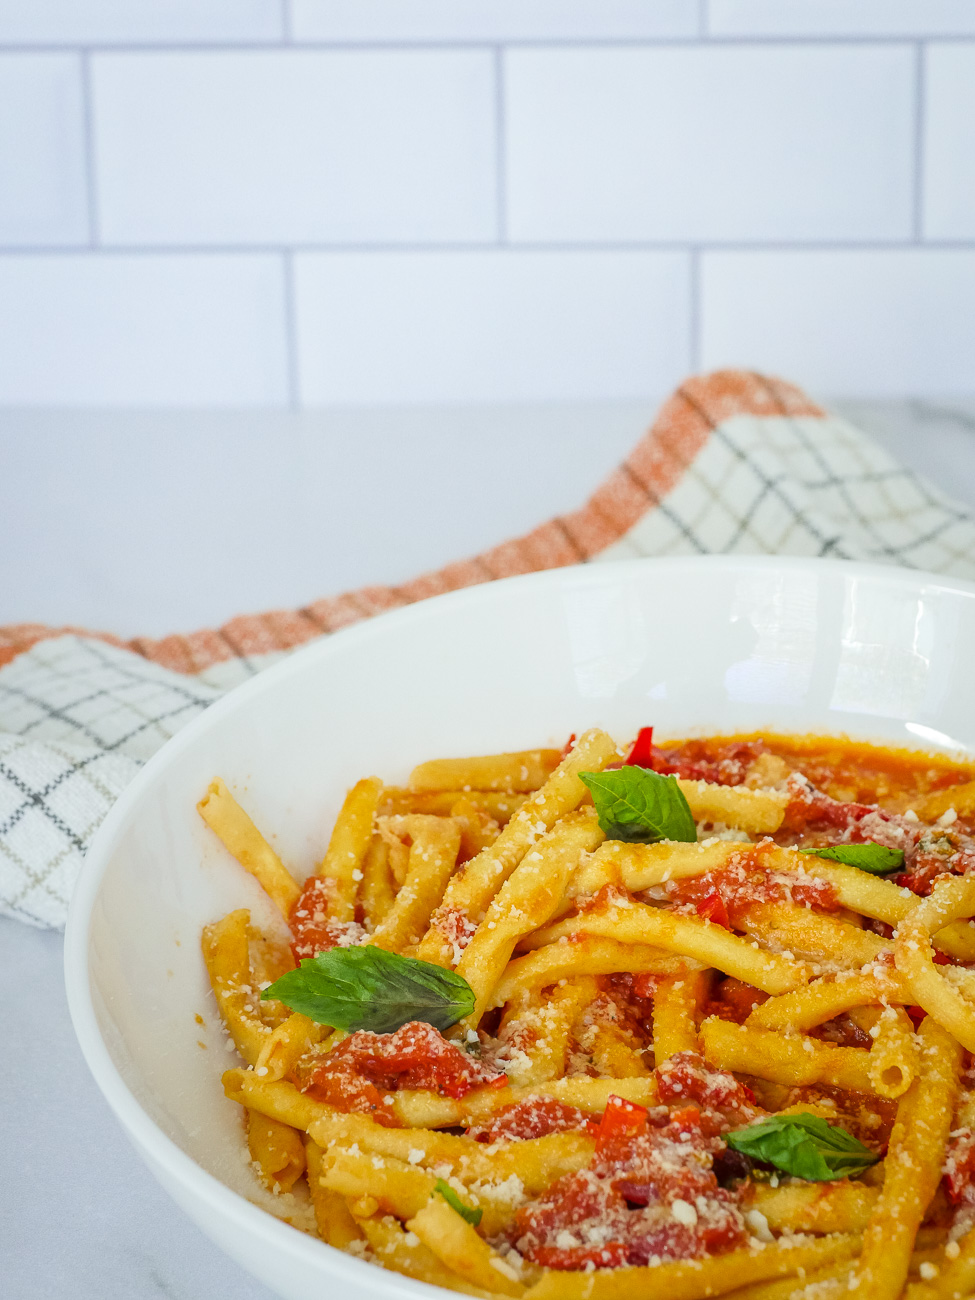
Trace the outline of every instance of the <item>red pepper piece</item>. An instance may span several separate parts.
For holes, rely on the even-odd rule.
[[[652,743],[653,727],[642,727],[639,732],[628,754],[624,760],[622,765],[633,765],[653,770],[653,747]]]
[[[954,964],[948,955],[939,951],[934,951],[933,961],[935,965],[949,965]]]
[[[561,751],[561,756],[563,759],[568,756],[575,744],[577,738],[576,733],[571,733],[566,743]]]
[[[597,1152],[611,1142],[622,1137],[635,1137],[644,1134],[647,1130],[648,1109],[614,1094],[610,1096],[596,1132],[596,1144]]]
[[[914,1026],[915,1030],[919,1028],[921,1023],[927,1014],[921,1007],[914,1005],[906,1007],[907,1013]]]
[[[704,897],[696,906],[697,913],[704,919],[730,930],[731,926],[728,911],[725,903],[719,892],[715,890]]]

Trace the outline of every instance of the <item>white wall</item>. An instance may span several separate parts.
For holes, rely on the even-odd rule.
[[[867,396],[975,392],[975,2],[958,0],[0,0],[0,406],[314,406],[334,404],[630,399],[662,395],[689,370],[733,364],[777,370],[821,393]]]

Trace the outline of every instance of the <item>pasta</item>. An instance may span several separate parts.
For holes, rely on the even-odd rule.
[[[365,776],[348,790],[321,858],[300,883],[219,776],[197,806],[220,843],[263,887],[288,931],[261,933],[243,907],[205,927],[201,946],[217,1009],[239,1060],[222,1078],[257,1180],[276,1197],[309,1196],[318,1238],[373,1264],[465,1295],[535,1300],[831,1300],[853,1291],[860,1300],[960,1300],[975,1287],[975,765],[939,756],[816,737],[721,737],[656,744],[647,728],[625,749],[597,728],[558,748],[422,761],[400,786]]]

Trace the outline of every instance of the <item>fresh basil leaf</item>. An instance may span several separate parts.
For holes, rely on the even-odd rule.
[[[684,842],[696,842],[697,836],[696,827],[686,799],[674,777],[662,775],[639,766],[625,766],[618,769],[599,772],[580,772],[579,777],[592,793],[600,827],[609,839],[649,844],[665,839]]]
[[[772,1165],[783,1172],[810,1181],[829,1181],[858,1174],[879,1161],[879,1157],[845,1130],[809,1113],[772,1116],[767,1119],[725,1135],[725,1141],[729,1147],[752,1158]]]
[[[443,1033],[475,1008],[476,996],[466,980],[451,970],[410,957],[405,957],[374,946],[354,946],[345,948],[336,947],[300,962],[300,967],[283,975],[262,993],[262,999],[275,999],[317,1022],[345,1031],[365,1029],[380,1033],[391,1033],[410,1021],[425,1021]]]
[[[476,1228],[480,1223],[483,1213],[481,1208],[473,1208],[465,1204],[451,1187],[442,1179],[438,1179],[435,1184],[434,1192],[438,1194],[468,1223]]]
[[[849,865],[874,875],[884,875],[902,867],[904,862],[904,850],[891,848],[872,842],[857,844],[844,844],[800,849],[799,853],[816,856]]]

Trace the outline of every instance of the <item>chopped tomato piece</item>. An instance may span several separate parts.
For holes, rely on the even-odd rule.
[[[500,1139],[531,1139],[555,1133],[575,1130],[594,1131],[597,1127],[597,1121],[579,1109],[550,1098],[539,1097],[526,1100],[504,1108],[482,1123],[468,1128],[468,1135],[480,1141],[491,1143]]]
[[[597,1151],[603,1149],[610,1143],[622,1137],[634,1137],[645,1133],[647,1128],[648,1109],[614,1094],[608,1098],[607,1105],[599,1124],[596,1134]]]
[[[400,1089],[431,1089],[443,1096],[460,1099],[479,1086],[502,1087],[507,1086],[507,1076],[494,1070],[448,1041],[431,1025],[414,1020],[392,1034],[377,1034],[370,1031],[357,1031],[328,1052],[299,1067],[296,1079],[299,1089],[342,1111],[375,1111],[380,1102],[387,1104],[381,1093]]]
[[[750,1122],[756,1117],[755,1094],[729,1072],[709,1067],[696,1053],[685,1051],[671,1056],[656,1069],[660,1101],[697,1102],[702,1106],[735,1120],[734,1127]]]
[[[290,913],[289,924],[293,936],[291,946],[296,963],[337,946],[349,946],[359,944],[366,936],[365,930],[355,922],[341,922],[329,917],[331,882],[326,878],[312,874],[306,881]]]
[[[701,904],[716,908],[716,914],[709,918],[717,922],[720,914],[715,903],[709,901],[716,893],[726,909],[727,920],[719,923],[740,929],[750,907],[771,902],[785,901],[826,911],[835,911],[840,906],[835,888],[830,882],[769,870],[767,852],[760,846],[743,845],[740,850],[736,849],[728,865],[694,877],[669,881],[665,887],[669,899],[685,912],[695,911],[703,915]]]
[[[561,751],[561,757],[564,758],[568,756],[575,744],[577,738],[576,733],[572,732]]]
[[[727,929],[731,929],[730,921],[727,907],[721,895],[717,890],[713,890],[697,903],[696,911],[704,919]]]
[[[915,1030],[919,1028],[927,1013],[919,1006],[913,1005],[906,1008],[907,1013],[914,1026]]]
[[[690,1259],[725,1251],[743,1242],[747,1232],[737,1205],[737,1193],[721,1188],[712,1167],[713,1157],[725,1148],[719,1137],[691,1124],[690,1107],[683,1115],[685,1128],[674,1123],[663,1107],[649,1113],[645,1131],[629,1135],[623,1133],[602,1150],[599,1145],[588,1169],[562,1176],[538,1198],[516,1211],[513,1243],[526,1259],[562,1270],[614,1266],[601,1261],[598,1251],[609,1250],[618,1264],[643,1265],[667,1259]],[[620,1113],[619,1098],[614,1098],[613,1112]],[[633,1119],[622,1111],[625,1125]],[[616,1249],[622,1247],[623,1258],[616,1257]]]
[[[652,741],[653,727],[643,727],[639,731],[635,740],[629,752],[624,760],[624,765],[633,765],[653,770],[653,745]]]
[[[683,1132],[689,1132],[702,1127],[702,1117],[700,1109],[696,1106],[689,1106],[670,1112],[670,1122]]]
[[[719,984],[706,1008],[706,1015],[715,1015],[738,1024],[743,1024],[756,1008],[769,998],[768,994],[732,977],[728,977]]]

